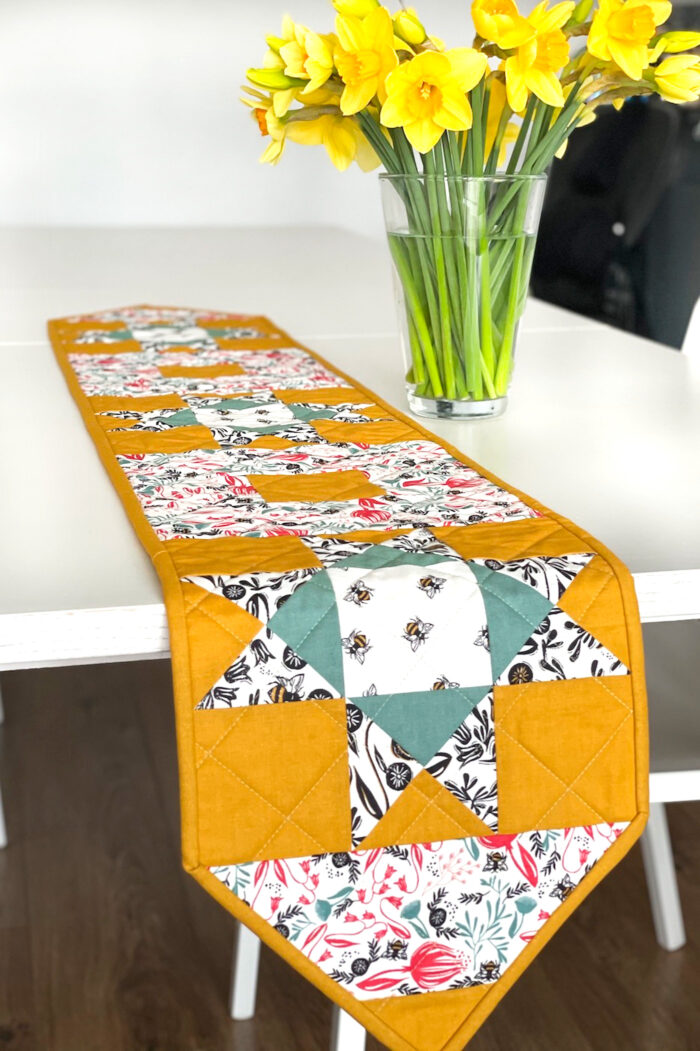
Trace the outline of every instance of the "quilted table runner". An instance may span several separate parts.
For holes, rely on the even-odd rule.
[[[55,352],[96,446],[162,582],[169,617],[175,691],[185,867],[219,902],[393,1051],[458,1051],[562,923],[640,835],[648,808],[647,732],[640,628],[631,575],[598,541],[542,505],[502,483],[261,317],[187,309],[138,306],[49,322]]]

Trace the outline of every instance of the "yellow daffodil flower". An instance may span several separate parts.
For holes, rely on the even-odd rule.
[[[569,18],[575,6],[572,0],[556,4],[551,10],[547,10],[547,0],[543,0],[529,16],[528,21],[535,34],[533,38],[519,47],[514,55],[507,58],[505,62],[506,85],[509,104],[515,112],[521,111],[526,105],[529,91],[549,105],[559,107],[563,105],[564,97],[561,84],[556,74],[565,66],[569,58],[569,44],[561,28]]]
[[[293,38],[279,48],[279,55],[284,64],[284,72],[289,76],[309,80],[303,92],[308,93],[317,90],[325,84],[333,72],[333,43],[332,38],[318,34],[299,24],[293,24]]]
[[[485,153],[486,159],[490,156],[502,118],[504,108],[507,102],[505,84],[499,79],[493,79],[490,89],[485,138]],[[513,123],[508,122],[505,127],[499,146],[498,165],[503,165],[507,155],[507,148],[510,143],[514,142],[518,134],[518,127]]]
[[[283,125],[274,114],[273,103],[273,98],[258,91],[253,88],[245,88],[252,98],[242,97],[241,101],[252,110],[252,117],[256,122],[262,136],[270,137],[271,141],[266,148],[260,158],[260,163],[278,164],[284,150],[285,129]]]
[[[401,10],[394,16],[393,23],[396,36],[413,47],[423,44],[427,36],[426,31],[419,19],[416,12],[413,8],[406,8]]]
[[[390,73],[386,81],[387,97],[381,111],[381,123],[387,127],[402,127],[410,143],[421,153],[426,153],[434,147],[446,129],[458,131],[470,129],[472,122],[472,111],[466,93],[476,86],[484,75],[487,65],[487,57],[471,48],[460,48],[443,52],[424,52],[404,63]]]
[[[290,140],[307,145],[323,145],[335,167],[342,172],[355,160],[363,171],[369,171],[379,166],[380,160],[363,135],[355,119],[345,117],[340,112],[336,114],[327,114],[310,121],[300,120],[291,120],[287,126],[287,135]]]
[[[398,60],[394,47],[394,32],[391,17],[386,8],[378,7],[363,19],[338,15],[336,22],[338,44],[335,50],[335,64],[344,86],[340,101],[340,107],[343,114],[352,115],[365,108],[376,95],[382,103],[386,97],[384,85],[387,75],[396,67]]]
[[[653,71],[655,85],[660,96],[669,102],[678,104],[693,101],[697,101],[700,96],[700,60],[697,56],[685,54],[678,54],[670,57],[661,62]]]
[[[648,46],[659,25],[666,21],[671,12],[671,3],[666,0],[600,0],[600,6],[593,19],[588,38],[587,48],[590,54],[604,61],[614,61],[631,80],[641,80],[644,70],[649,66],[649,53]]]
[[[518,10],[514,0],[474,0],[471,10],[473,22],[479,36],[505,50],[517,47],[525,43],[534,36],[533,28]]]

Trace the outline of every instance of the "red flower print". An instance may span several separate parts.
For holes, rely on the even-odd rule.
[[[326,961],[332,957],[332,953],[328,950],[326,950],[320,957],[318,962],[321,963]]]
[[[366,899],[366,890],[364,889],[360,889],[357,893],[358,900],[362,903],[364,903]]]
[[[314,874],[311,878],[312,886],[317,887],[319,882],[319,878],[318,874]]]
[[[402,904],[402,899],[398,897],[394,896],[388,896],[385,900],[395,908],[400,908]]]
[[[305,896],[303,896],[298,899],[298,903],[301,904],[306,905],[311,904],[311,900]]]
[[[389,880],[396,870],[390,865],[388,865],[386,871],[384,875],[384,880]]]
[[[459,976],[465,968],[465,961],[463,955],[447,945],[443,945],[426,941],[413,954],[409,962],[409,968],[411,976],[417,985],[424,990],[444,984]]]
[[[539,921],[543,921],[549,919],[551,915],[550,913],[543,910],[540,910],[538,915],[538,919]]]
[[[308,875],[310,868],[310,863],[309,861],[305,861],[301,863],[301,867],[304,873]]]
[[[270,903],[272,912],[276,912],[281,902],[282,898],[280,897],[272,897]]]
[[[366,911],[363,915],[363,920],[370,922],[375,920],[375,914],[369,911]]]
[[[451,981],[463,973],[466,966],[466,959],[462,954],[446,945],[426,941],[413,954],[407,966],[401,968],[385,970],[357,983],[357,988],[370,992],[387,990],[399,984],[408,972],[418,987],[424,990],[434,989]]]
[[[407,892],[407,884],[404,876],[401,876],[397,882],[396,881],[396,885],[402,892]]]
[[[348,923],[351,922],[358,922],[358,918],[354,913],[347,912],[344,918],[344,922]]]

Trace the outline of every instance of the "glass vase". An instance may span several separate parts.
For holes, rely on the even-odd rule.
[[[401,175],[383,174],[380,178],[386,228],[392,259],[410,410],[421,416],[458,419],[497,416],[505,410],[519,325],[526,301],[538,226],[547,175],[499,175],[476,177],[416,174]]]

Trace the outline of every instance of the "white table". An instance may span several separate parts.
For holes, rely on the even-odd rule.
[[[298,338],[402,408],[403,393],[388,255],[384,245],[335,229],[191,229],[33,229],[0,231],[0,598],[0,670],[168,656],[167,622],[157,579],[100,464],[46,342],[45,318],[139,302],[197,306],[265,313]],[[644,622],[700,619],[700,490],[697,463],[700,446],[700,368],[693,358],[533,300],[523,321],[509,410],[497,420],[460,424],[436,421],[432,429],[498,475],[574,520],[613,549],[633,571]],[[647,869],[660,939],[669,947],[683,941],[682,920],[669,883],[675,886],[663,808],[656,806],[648,838]],[[666,742],[651,781],[654,803],[700,797],[700,759],[668,760],[674,749]]]

